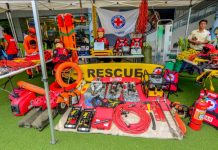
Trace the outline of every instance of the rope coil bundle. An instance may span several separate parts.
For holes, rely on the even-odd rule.
[[[137,105],[126,103],[127,104],[122,104],[117,106],[114,111],[113,118],[113,120],[115,124],[118,128],[124,132],[132,134],[139,134],[143,133],[147,131],[150,125],[151,120],[149,115],[148,114],[145,110],[143,105]],[[122,116],[122,115],[126,114],[125,115],[129,113],[132,113],[138,116],[140,119],[137,123],[133,123],[129,124],[125,122]]]

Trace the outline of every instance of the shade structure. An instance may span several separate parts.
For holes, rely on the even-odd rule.
[[[80,8],[80,4],[79,0],[37,0],[37,4],[38,10],[57,10],[74,9],[78,9]],[[16,0],[3,0],[1,1],[0,2],[0,13],[8,10],[6,3],[8,3],[11,11],[16,10],[31,10],[32,8],[31,4],[31,0],[22,0],[24,1]],[[138,7],[141,1],[142,0],[95,0],[95,5],[98,7],[123,7],[127,6],[132,7]],[[151,7],[158,7],[163,8],[168,7],[187,6],[191,5],[190,4],[190,0],[148,0],[148,6]],[[83,9],[84,8],[91,8],[92,6],[92,1],[94,0],[81,0]],[[194,5],[204,0],[193,0],[192,3]]]

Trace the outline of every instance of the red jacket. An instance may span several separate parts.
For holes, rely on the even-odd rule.
[[[4,38],[8,44],[6,51],[7,54],[9,55],[13,54],[17,54],[18,52],[15,40],[14,39],[11,35],[6,34],[5,33]]]

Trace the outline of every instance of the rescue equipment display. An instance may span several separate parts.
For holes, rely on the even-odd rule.
[[[90,84],[90,85],[84,94],[81,94],[80,102],[73,107],[82,106],[83,110],[81,111],[88,111],[85,115],[81,112],[78,125],[71,128],[66,127],[66,124],[71,126],[70,120],[72,119],[72,124],[76,122],[77,119],[71,117],[71,112],[76,112],[73,108],[69,110],[69,109],[63,114],[63,118],[67,118],[59,121],[62,122],[64,121],[64,125],[59,124],[58,127],[65,131],[73,131],[97,133],[99,132],[104,133],[104,132],[113,134],[114,128],[123,134],[124,133],[131,135],[143,135],[150,134],[151,131],[160,132],[162,124],[165,125],[164,129],[166,130],[171,138],[178,139],[182,139],[184,136],[186,131],[186,127],[182,120],[175,115],[175,116],[170,113],[170,108],[166,106],[170,104],[166,102],[166,97],[159,97],[160,100],[156,101],[156,96],[152,97],[151,96],[147,97],[142,93],[141,84],[141,80],[137,78],[125,77],[96,77]],[[134,100],[136,95],[137,95],[137,101]],[[64,129],[60,127],[63,125]],[[138,94],[135,94],[136,90]]]
[[[156,137],[160,134],[164,138],[182,139],[185,136],[186,128],[182,120],[177,115],[171,114],[167,97],[163,92],[165,86],[164,83],[173,81],[172,77],[170,76],[168,71],[165,76],[161,66],[156,65],[153,70],[151,68],[147,69],[152,73],[144,75],[144,80],[139,79],[142,76],[136,77],[95,77],[88,85],[82,78],[82,72],[79,66],[71,62],[64,62],[57,67],[56,73],[57,81],[51,84],[49,94],[51,98],[50,100],[53,116],[54,118],[59,113],[66,117],[63,124],[64,130],[71,130],[81,132],[100,132],[113,133],[114,128],[120,133],[119,135],[125,134],[130,135],[149,136]],[[19,80],[18,85],[31,93],[35,94],[35,96],[30,100],[26,96],[22,102],[28,101],[25,105],[20,104],[22,112],[18,115],[26,115],[19,123],[19,127],[32,127],[41,131],[48,123],[47,109],[44,89],[26,82],[20,81]],[[156,89],[161,90],[162,95],[147,95],[143,93],[143,82],[150,83],[145,85],[149,87],[148,90]],[[16,101],[12,94],[10,96],[12,101]],[[157,79],[154,75],[160,76]],[[36,96],[37,93],[42,96]],[[177,83],[178,79],[173,82]]]

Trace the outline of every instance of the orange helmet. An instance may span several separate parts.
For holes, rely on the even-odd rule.
[[[35,28],[31,27],[28,29],[29,33],[36,34],[36,32]]]
[[[105,28],[99,28],[98,27],[97,32],[105,32],[104,29]]]

